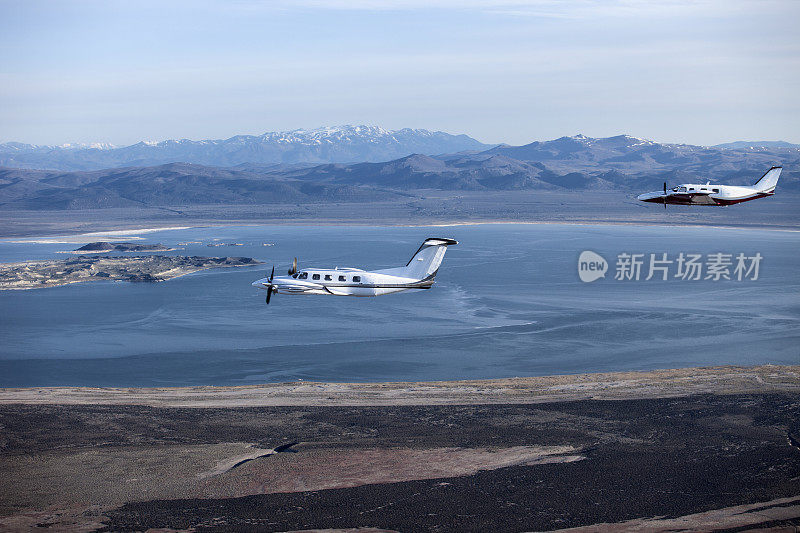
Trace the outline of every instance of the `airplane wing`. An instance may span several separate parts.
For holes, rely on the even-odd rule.
[[[290,285],[281,288],[281,290],[286,292],[300,294],[308,291],[317,290],[323,288],[322,286],[314,287],[316,286],[302,285]]]
[[[667,196],[680,202],[684,202],[688,204],[711,205],[719,204],[709,195],[713,192],[690,192],[692,193],[685,192],[675,193],[673,192],[667,195]]]
[[[707,196],[713,193],[709,192],[668,192],[668,196],[684,197],[688,198],[692,198],[696,196]]]
[[[328,292],[333,295],[345,296],[350,295],[350,293],[335,287],[324,286],[324,290]]]

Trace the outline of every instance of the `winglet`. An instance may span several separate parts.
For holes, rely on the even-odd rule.
[[[424,241],[422,246],[429,246],[442,245],[449,246],[458,244],[458,241],[448,238],[428,238]]]

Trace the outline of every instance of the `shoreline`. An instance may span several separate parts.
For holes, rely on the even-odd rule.
[[[144,233],[151,233],[163,231],[192,229],[206,227],[202,225],[192,226],[182,226],[148,227],[136,229],[126,228],[114,228],[101,231],[96,231],[79,233],[46,234],[38,235],[34,233],[26,236],[14,237],[0,237],[0,243],[5,242],[16,244],[79,244],[93,242],[97,238],[108,237],[108,238],[124,236],[134,240],[145,240],[141,237],[136,236]],[[64,251],[56,253],[75,253],[79,254],[94,253],[105,253],[105,251],[90,251],[86,252],[70,251]],[[174,251],[174,249],[162,251]]]
[[[713,229],[770,231],[796,233],[800,232],[800,228],[767,224],[762,225],[706,224],[672,222],[668,223],[638,222],[616,222],[584,220],[568,221],[524,221],[502,220],[484,220],[482,221],[457,221],[413,224],[407,223],[366,222],[344,221],[340,222],[324,221],[282,222],[268,221],[261,223],[201,223],[185,226],[150,226],[136,229],[128,228],[111,228],[100,231],[55,234],[34,232],[24,235],[9,237],[0,236],[0,243],[17,244],[79,244],[93,241],[97,237],[108,237],[123,236],[135,240],[144,240],[139,234],[192,229],[271,226],[282,227],[314,227],[318,226],[331,227],[376,227],[439,228],[490,225],[552,225],[575,226],[620,226]],[[58,252],[62,253],[79,253],[77,252]]]
[[[753,366],[720,366],[641,371],[629,371],[454,381],[349,383],[303,381],[239,386],[203,386],[146,388],[124,387],[79,387],[75,386],[0,388],[0,405],[16,404],[35,405],[131,405],[157,407],[204,408],[213,407],[346,406],[529,404],[590,399],[599,400],[670,398],[702,394],[731,394],[779,392],[800,393],[800,365],[767,365]]]
[[[795,210],[800,193],[785,191],[771,199],[728,208],[709,208],[678,206],[665,210],[658,206],[646,205],[617,191],[598,192],[589,196],[574,192],[537,191],[446,191],[424,189],[416,191],[416,195],[388,201],[254,204],[200,204],[76,210],[13,210],[0,217],[0,237],[21,239],[32,236],[85,234],[107,231],[134,231],[182,227],[250,225],[297,226],[404,226],[435,227],[478,224],[582,224],[698,226],[800,230],[800,214]]]

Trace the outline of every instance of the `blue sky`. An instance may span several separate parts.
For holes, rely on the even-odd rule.
[[[126,145],[143,139],[210,138],[340,124],[372,124],[388,128],[417,127],[469,134],[482,141],[518,144],[576,134],[606,136],[624,133],[665,142],[712,144],[739,139],[800,141],[800,0],[686,1],[415,0],[193,1],[0,1],[0,140],[50,144],[69,142],[107,142]]]

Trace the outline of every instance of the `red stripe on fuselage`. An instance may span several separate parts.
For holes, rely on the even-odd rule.
[[[644,200],[641,201],[652,203],[675,205],[713,206],[724,206],[737,204],[752,200],[766,197],[774,195],[774,191],[769,193],[758,193],[752,196],[736,199],[724,199],[703,195],[716,203],[698,202],[694,202],[693,198],[677,197],[680,195],[671,195],[666,198],[660,197]]]

